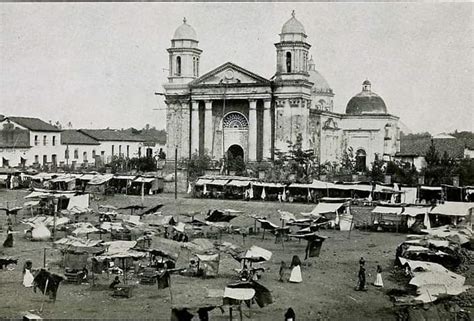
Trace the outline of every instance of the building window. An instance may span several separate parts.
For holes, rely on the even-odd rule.
[[[47,163],[47,155],[43,155],[43,165],[46,165]]]
[[[178,56],[176,58],[176,75],[179,76],[181,75],[181,58],[182,57]]]
[[[65,153],[65,159],[69,159],[69,150],[70,149],[66,148]]]
[[[35,146],[38,146],[39,144],[39,139],[38,135],[35,135],[34,138],[34,142]]]
[[[95,159],[96,157],[96,151],[94,150],[92,150],[92,158]]]
[[[290,73],[292,68],[291,59],[291,52],[287,52],[286,55],[286,69],[287,73]]]
[[[35,155],[34,157],[35,163],[39,163],[39,155]]]
[[[75,149],[74,152],[74,159],[78,159],[79,157],[78,156],[79,152],[78,149]]]
[[[52,146],[55,146],[56,144],[56,136],[53,136],[52,139]]]
[[[130,146],[128,145],[127,144],[126,149],[127,159],[129,156],[129,152]]]
[[[85,150],[83,153],[83,161],[86,162],[87,162],[87,153]]]
[[[47,137],[45,134],[43,137],[43,145],[46,146],[47,144]]]
[[[119,145],[119,157],[123,156],[122,153],[122,147],[123,146]]]
[[[138,157],[141,157],[141,147],[139,147],[138,150]]]
[[[115,149],[114,145],[112,145],[111,152],[112,156],[114,156],[114,153]]]
[[[193,75],[196,76],[197,76],[196,69],[197,71],[196,61],[196,57],[193,57]]]
[[[199,58],[196,58],[196,76],[199,76]]]
[[[56,154],[52,154],[52,158],[50,159],[52,159],[52,163],[55,165],[57,165],[57,155]]]
[[[363,149],[359,149],[356,153],[356,171],[362,172],[366,171],[366,153]]]

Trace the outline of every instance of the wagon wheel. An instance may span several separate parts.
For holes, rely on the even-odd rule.
[[[12,262],[6,265],[6,269],[9,271],[12,271],[16,268],[17,264]]]

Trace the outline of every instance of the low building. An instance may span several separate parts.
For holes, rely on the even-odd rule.
[[[101,145],[99,141],[85,134],[78,130],[73,129],[71,130],[63,130],[61,140],[62,151],[63,149],[61,165],[71,166],[72,168],[76,168],[78,166],[85,167],[99,165],[95,162],[98,157],[100,158],[99,150]]]
[[[434,136],[416,136],[412,137],[408,136],[403,136],[401,140],[400,151],[396,154],[395,159],[396,160],[409,163],[415,166],[418,171],[426,167],[426,162],[425,157],[432,143],[441,158],[446,152],[449,157],[459,160],[465,157],[465,146],[464,141],[447,134],[439,134]]]
[[[29,166],[39,166],[58,165],[61,148],[61,134],[62,130],[37,118],[27,117],[18,117],[8,116],[0,120],[0,156],[2,161],[0,165],[4,167]]]

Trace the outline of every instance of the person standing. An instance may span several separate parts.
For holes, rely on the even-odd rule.
[[[7,237],[3,244],[3,247],[13,247],[13,231],[11,226],[9,226],[7,232]]]
[[[379,287],[383,287],[382,273],[382,269],[380,265],[377,265],[377,270],[376,279],[374,283],[374,286]]]
[[[286,265],[284,261],[281,261],[281,263],[279,273],[279,280],[280,282],[284,282],[285,280],[286,269]]]
[[[360,263],[360,267],[358,275],[358,285],[357,283],[356,291],[366,291],[366,284],[365,265],[365,261],[363,261],[363,258],[361,258]]]
[[[301,283],[302,281],[301,266],[301,262],[298,256],[294,254],[291,265],[290,267],[291,271],[289,282],[296,283]]]
[[[285,321],[294,321],[296,320],[296,316],[294,311],[290,306],[284,316],[285,317]]]

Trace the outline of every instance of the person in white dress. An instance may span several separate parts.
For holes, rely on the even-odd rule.
[[[374,286],[379,287],[383,287],[382,273],[382,269],[380,265],[377,265],[377,270],[376,279],[374,283]]]
[[[302,281],[301,266],[301,262],[298,256],[296,255],[294,255],[292,260],[291,267],[290,265],[291,272],[289,280],[289,282],[296,283],[301,283]]]
[[[32,267],[32,263],[31,261],[27,261],[25,264],[23,271],[23,286],[26,287],[32,287],[33,285],[34,277],[32,273],[31,272]]]

